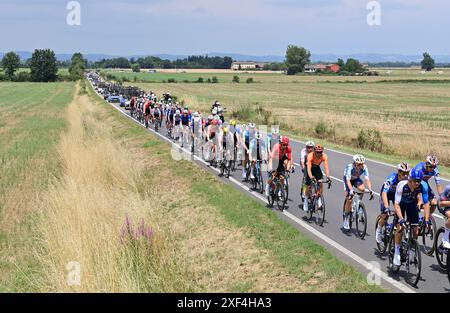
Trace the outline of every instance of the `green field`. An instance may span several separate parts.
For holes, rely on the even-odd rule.
[[[73,96],[74,88],[74,83],[0,83],[0,225],[0,291],[35,291],[33,282],[35,272],[38,268],[38,264],[32,252],[35,242],[37,202],[37,195],[46,188],[51,178],[59,175],[60,165],[56,153],[56,145],[61,134],[66,128],[66,109]]]
[[[381,132],[382,148],[362,152],[394,163],[403,158],[414,163],[422,160],[426,154],[433,152],[439,156],[444,172],[449,174],[450,157],[450,81],[444,81],[449,72],[442,74],[435,72],[424,74],[413,74],[419,70],[398,70],[400,75],[375,77],[303,76],[288,76],[281,74],[239,74],[242,83],[234,84],[230,82],[235,73],[144,73],[138,74],[147,77],[152,77],[157,81],[165,80],[169,77],[179,80],[192,79],[199,76],[207,77],[218,76],[219,84],[197,83],[130,83],[158,93],[169,91],[196,109],[207,111],[214,100],[220,100],[227,109],[229,117],[233,111],[239,113],[246,107],[253,113],[237,114],[243,120],[253,119],[260,123],[266,122],[281,125],[283,130],[302,139],[313,138],[329,145],[338,146],[351,151],[360,151],[356,139],[360,130],[372,129]],[[316,127],[320,121],[325,121],[327,132],[318,134]],[[266,119],[261,119],[255,112],[258,107],[269,112]],[[244,82],[247,77],[253,77],[256,83],[248,84]],[[132,77],[133,73],[116,73],[116,75]],[[390,80],[383,83],[379,80]],[[408,80],[418,80],[413,83]]]

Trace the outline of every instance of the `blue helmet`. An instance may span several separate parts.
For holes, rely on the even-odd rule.
[[[409,179],[422,180],[424,175],[422,170],[418,169],[415,169],[411,170],[410,174]]]

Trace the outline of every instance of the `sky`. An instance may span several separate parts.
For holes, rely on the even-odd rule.
[[[104,53],[113,55],[154,54],[202,54],[210,52],[224,52],[257,55],[284,55],[288,44],[300,45],[317,54],[381,53],[386,54],[420,54],[425,51],[434,54],[450,54],[450,0],[381,0],[377,1],[361,0],[127,0],[79,0],[80,14],[67,6],[70,1],[64,0],[0,0],[0,51],[32,51],[37,48],[50,48],[59,53],[71,53],[78,51],[85,53]],[[379,25],[369,25],[367,20],[368,14],[379,16]],[[68,25],[67,15],[80,17],[80,25]],[[379,3],[379,15],[371,2]]]

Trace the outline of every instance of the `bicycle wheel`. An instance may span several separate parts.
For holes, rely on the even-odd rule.
[[[447,256],[448,252],[447,249],[443,248],[441,239],[444,233],[444,228],[440,227],[435,236],[434,243],[434,249],[436,253],[436,258],[439,265],[443,270],[447,269]]]
[[[411,240],[408,246],[407,256],[406,269],[407,274],[406,279],[411,286],[415,287],[419,281],[421,272],[421,255],[417,241]]]
[[[361,202],[359,207],[356,213],[356,219],[355,224],[356,222],[356,228],[358,236],[362,239],[365,237],[367,228],[367,215],[364,204]]]
[[[278,184],[275,196],[276,196],[277,206],[280,211],[284,211],[286,202],[286,198],[285,191],[282,185],[280,184]]]
[[[325,219],[325,203],[323,195],[319,195],[321,196],[316,200],[316,204],[315,211],[317,216],[316,219],[316,224],[322,227]],[[318,204],[320,198],[321,205],[319,206]]]
[[[434,239],[436,232],[436,224],[435,220],[433,216],[430,216],[430,221],[432,222],[432,226],[430,230],[429,231],[425,230],[422,234],[422,242],[425,254],[429,256],[432,256],[434,252]]]
[[[388,219],[386,219],[385,223],[382,227],[382,242],[380,243],[379,244],[376,240],[377,249],[380,254],[384,254],[386,251],[388,243],[388,240],[386,240],[387,235],[388,237],[387,230]],[[376,233],[381,216],[379,215],[376,220],[375,225],[375,232],[373,233]]]
[[[259,191],[262,195],[263,194],[265,189],[264,182],[261,171],[260,170],[258,174],[259,188],[260,186]]]

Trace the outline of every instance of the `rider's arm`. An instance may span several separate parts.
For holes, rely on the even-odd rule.
[[[424,210],[424,215],[425,221],[429,221],[430,213],[430,208],[428,196],[428,184],[423,181],[421,181],[421,184],[422,192],[418,194],[417,199],[419,208],[421,204],[424,204],[423,208]]]
[[[325,154],[323,154],[324,161],[325,173],[328,178],[330,176],[329,171],[329,167],[328,156]]]
[[[306,165],[308,177],[311,179],[313,179],[312,171],[311,166],[312,168],[312,158],[313,154],[311,153],[307,155],[307,160]]]
[[[402,198],[403,188],[404,185],[401,184],[401,186],[398,186],[396,190],[394,205],[395,212],[400,221],[401,220],[403,219],[403,216],[401,212],[400,203]]]
[[[352,183],[351,185],[351,180],[352,174],[351,174],[353,166],[351,165],[353,164],[348,164],[350,165],[347,165],[344,172],[345,182],[345,183],[350,191],[353,190]]]
[[[363,171],[365,179],[365,180],[367,184],[369,190],[372,191],[372,185],[369,175],[369,171],[367,166],[365,164],[364,167],[364,173]]]
[[[436,185],[438,194],[440,195],[442,194],[444,190],[444,186],[441,181],[439,171],[436,169],[435,168],[436,174],[434,177],[434,178]]]
[[[306,166],[305,162],[304,158],[305,159],[306,154],[305,150],[302,150],[301,152],[300,159],[300,163],[302,170],[304,170]]]

